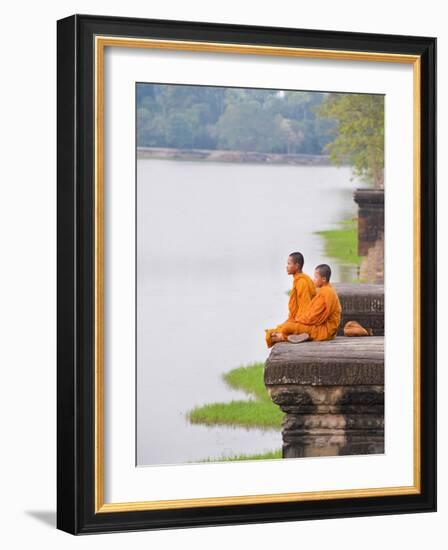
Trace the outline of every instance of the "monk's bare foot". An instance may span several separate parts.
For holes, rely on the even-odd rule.
[[[292,343],[299,343],[307,341],[310,338],[308,334],[306,333],[303,333],[299,334],[294,334],[288,335],[287,340]]]
[[[274,343],[285,341],[285,338],[283,334],[281,333],[273,333],[271,336],[271,341]]]

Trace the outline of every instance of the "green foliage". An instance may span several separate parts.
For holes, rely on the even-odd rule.
[[[262,429],[273,428],[280,428],[283,415],[280,409],[273,404],[266,401],[246,400],[248,401],[237,400],[233,400],[228,403],[214,403],[195,408],[188,412],[188,416],[189,422],[210,425],[226,425],[246,427],[257,427]]]
[[[236,368],[223,375],[223,378],[227,384],[229,386],[234,389],[239,389],[257,399],[271,403],[271,400],[264,383],[264,363],[253,363],[246,366]]]
[[[282,449],[277,449],[279,450],[269,451],[264,453],[251,455],[247,454],[243,454],[226,457],[226,456],[215,458],[209,457],[205,459],[195,462],[215,462],[228,461],[251,460],[257,460],[278,459],[282,458]]]
[[[193,408],[187,415],[188,419],[193,423],[199,423],[209,425],[231,425],[236,426],[280,429],[283,414],[280,408],[272,402],[264,384],[264,363],[254,363],[249,365],[237,368],[223,375],[224,381],[232,388],[241,390],[254,399],[245,401],[241,400],[233,400],[228,403],[215,403]]]
[[[315,232],[324,238],[325,244],[325,255],[335,259],[341,264],[361,265],[361,257],[357,255],[358,241],[357,221],[352,219],[341,221],[338,229]]]
[[[375,187],[380,188],[384,185],[384,95],[329,93],[320,105],[316,106],[314,110],[321,117],[338,122],[330,131],[333,139],[326,147],[330,154],[330,158],[338,165],[348,162],[353,168],[355,174],[359,177],[373,183]]]
[[[137,145],[145,147],[154,147],[238,150],[271,153],[293,153],[322,154],[324,146],[330,141],[328,130],[335,125],[333,121],[317,117],[312,109],[322,102],[325,94],[318,92],[287,91],[199,86],[151,84],[139,83],[137,87]]]
[[[244,151],[283,152],[286,146],[286,135],[280,123],[280,119],[271,115],[268,111],[263,109],[261,104],[256,101],[247,101],[232,104],[228,104],[226,109],[215,125],[214,130],[214,134],[217,140],[217,147],[220,149],[226,149]]]

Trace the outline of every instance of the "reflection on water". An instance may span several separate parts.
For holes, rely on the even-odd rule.
[[[223,373],[242,365],[267,359],[267,351],[263,329],[284,321],[288,298],[285,292],[292,284],[285,270],[287,255],[294,251],[302,251],[305,257],[304,271],[311,273],[316,264],[331,261],[324,256],[322,239],[314,232],[336,228],[339,221],[356,215],[357,209],[352,197],[356,182],[351,180],[349,168],[160,161],[142,159],[137,162],[137,459],[139,465],[170,464],[238,454],[253,454],[281,448],[281,432],[224,427],[208,427],[189,424],[184,415],[193,407],[213,402],[247,398],[246,394],[226,387],[221,378]],[[353,266],[339,266],[332,261],[333,281],[353,280]]]

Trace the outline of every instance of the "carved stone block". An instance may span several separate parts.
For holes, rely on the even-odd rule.
[[[275,344],[266,363],[264,378],[265,384],[272,399],[285,413],[282,424],[283,458],[297,457],[384,453],[384,337],[349,338],[339,337],[331,341],[294,344],[284,342]]]

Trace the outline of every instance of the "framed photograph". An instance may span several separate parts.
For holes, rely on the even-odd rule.
[[[57,528],[73,534],[425,512],[436,511],[436,38],[178,21],[76,15],[57,21],[58,151],[58,395]]]

